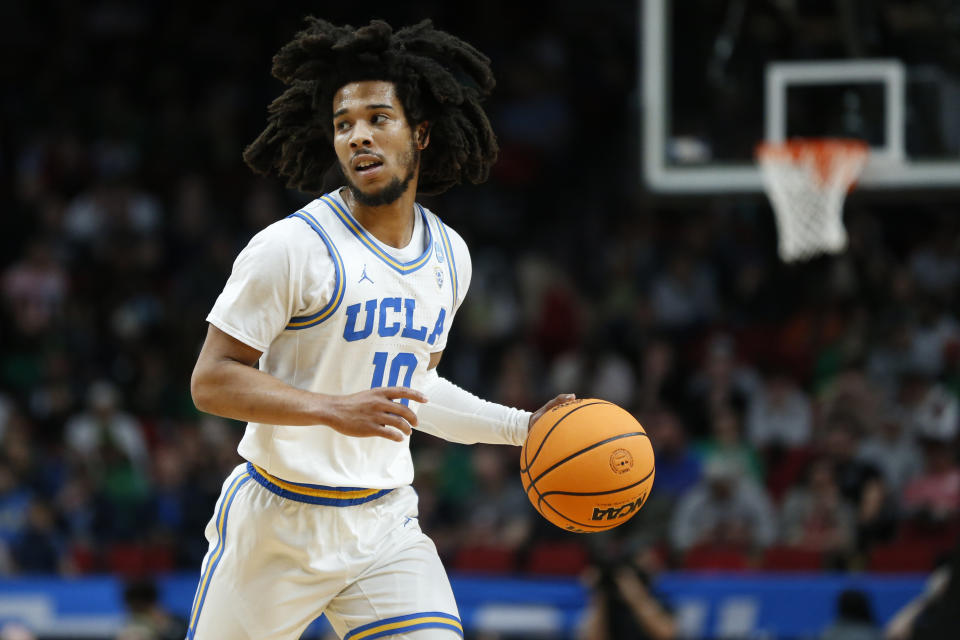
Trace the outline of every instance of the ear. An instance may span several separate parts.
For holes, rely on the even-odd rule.
[[[430,124],[427,120],[417,125],[416,132],[416,138],[418,149],[421,151],[425,149],[429,144],[430,138]]]

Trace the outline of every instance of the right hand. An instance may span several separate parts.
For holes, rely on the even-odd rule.
[[[418,424],[416,415],[411,409],[393,400],[406,398],[422,404],[428,401],[422,393],[406,387],[380,387],[348,395],[329,396],[327,401],[329,416],[326,421],[329,426],[342,434],[355,437],[381,437],[402,443],[404,435],[410,435],[413,427]]]

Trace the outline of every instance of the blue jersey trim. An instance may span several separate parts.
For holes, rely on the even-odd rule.
[[[363,504],[384,496],[390,493],[394,489],[368,489],[349,487],[332,487],[288,482],[277,478],[269,477],[256,466],[248,462],[247,467],[248,473],[262,486],[273,493],[281,497],[299,502],[317,505],[342,507]],[[338,493],[346,494],[341,497]]]
[[[298,330],[316,326],[331,316],[339,307],[344,297],[345,285],[345,278],[343,261],[335,245],[322,227],[313,216],[303,209],[287,217],[296,217],[304,221],[320,236],[333,260],[335,269],[334,293],[329,302],[318,312],[309,316],[293,316],[286,327],[287,330]]]
[[[365,624],[353,629],[345,635],[343,640],[371,640],[423,628],[447,628],[453,630],[463,637],[462,623],[457,616],[442,612],[423,612],[388,618]]]
[[[194,601],[186,639],[193,640],[196,629],[206,596],[215,571],[223,555],[227,530],[229,511],[237,494],[242,487],[251,478],[247,472],[236,478],[231,484],[226,491],[217,516],[217,523],[218,541],[216,546],[210,554],[208,564],[200,579]]]
[[[451,309],[451,318],[456,310],[458,295],[458,279],[454,255],[451,242],[447,233],[444,223],[435,215],[439,231],[444,244],[444,250],[447,255],[448,265],[448,269],[450,273],[452,282],[452,287],[453,303]]]
[[[340,204],[336,199],[328,194],[320,198],[331,210],[335,215],[360,242],[368,248],[376,257],[396,271],[404,275],[416,271],[427,263],[433,250],[433,235],[424,210],[417,204],[419,210],[428,234],[428,241],[425,251],[417,258],[409,262],[401,263],[384,251],[379,245],[353,217]]]

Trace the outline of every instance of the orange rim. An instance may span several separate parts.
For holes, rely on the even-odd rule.
[[[814,167],[821,180],[825,181],[835,169],[835,160],[840,159],[854,159],[858,161],[869,153],[869,147],[865,142],[855,139],[825,138],[799,138],[780,143],[762,142],[755,147],[755,155],[759,163],[782,161],[795,163],[812,158]]]

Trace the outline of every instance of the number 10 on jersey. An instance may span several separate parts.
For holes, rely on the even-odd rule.
[[[395,355],[390,362],[389,373],[386,386],[398,386],[409,387],[413,373],[417,365],[417,360],[415,354],[408,352],[400,352]],[[376,388],[384,386],[384,379],[387,368],[388,352],[375,352],[373,360],[374,370],[371,384],[371,388]],[[399,400],[405,406],[409,406],[409,399],[405,398]],[[403,371],[403,378],[401,383],[401,371]]]

